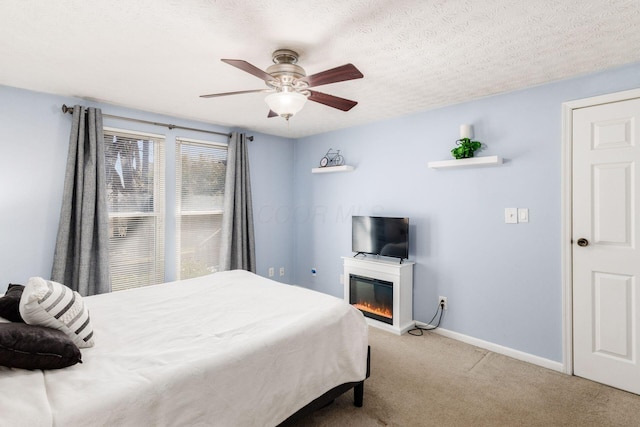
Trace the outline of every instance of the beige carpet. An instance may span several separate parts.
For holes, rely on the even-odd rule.
[[[407,335],[399,336],[370,327],[371,365],[371,376],[365,383],[364,407],[356,409],[352,404],[353,392],[346,393],[330,405],[297,424],[297,426],[557,426],[640,426],[640,396],[625,392],[580,378],[566,375],[504,356],[428,332],[422,337]]]

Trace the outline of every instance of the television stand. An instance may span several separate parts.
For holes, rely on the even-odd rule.
[[[359,276],[363,278],[369,278],[391,283],[393,287],[392,294],[392,320],[391,324],[364,315],[369,325],[400,335],[414,327],[413,314],[413,266],[416,262],[408,261],[401,264],[384,259],[343,257],[344,273],[344,298],[347,303],[354,304],[351,300],[351,276]]]

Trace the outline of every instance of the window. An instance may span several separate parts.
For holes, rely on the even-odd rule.
[[[179,138],[176,141],[176,185],[177,269],[179,279],[191,278],[218,271],[226,169],[227,145],[187,139]]]
[[[107,198],[109,213],[109,247],[112,287],[114,291],[164,282],[164,150],[164,136],[134,133],[105,128],[104,135],[106,162]]]

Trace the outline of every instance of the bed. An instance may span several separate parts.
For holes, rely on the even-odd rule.
[[[0,367],[0,425],[23,426],[138,426],[143,425],[166,426],[265,426],[288,425],[307,412],[325,404],[342,392],[354,387],[356,404],[362,404],[363,383],[369,373],[367,325],[361,312],[340,299],[300,287],[281,284],[245,271],[235,270],[192,279],[83,298],[90,313],[95,346],[82,349],[82,363],[56,370],[29,370]]]

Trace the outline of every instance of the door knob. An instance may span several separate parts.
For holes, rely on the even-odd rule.
[[[579,238],[577,241],[577,245],[583,247],[585,247],[589,245],[589,241],[587,239],[583,238]]]

